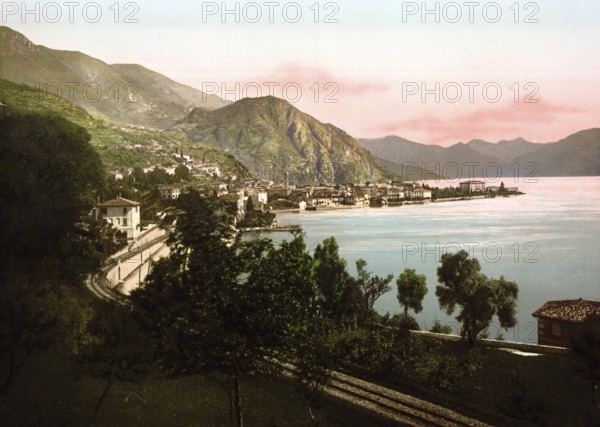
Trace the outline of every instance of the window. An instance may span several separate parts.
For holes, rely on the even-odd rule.
[[[127,209],[125,206],[123,209],[123,215],[127,215]]]
[[[123,218],[122,221],[122,225],[124,226],[128,226],[128,220],[127,218]]]
[[[104,208],[100,208],[100,214],[103,215],[107,215],[107,208],[103,207]]]
[[[553,321],[552,324],[552,335],[555,336],[561,336],[561,323],[556,321]]]

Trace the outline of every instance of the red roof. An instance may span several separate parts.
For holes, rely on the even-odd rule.
[[[600,316],[600,302],[590,301],[580,299],[578,300],[549,301],[531,315],[535,317],[539,317],[551,319],[562,320],[572,322],[585,322],[591,315],[596,315]]]
[[[116,199],[113,199],[102,203],[96,206],[99,207],[127,207],[138,206],[141,204],[138,202],[129,200],[121,197],[117,197]]]

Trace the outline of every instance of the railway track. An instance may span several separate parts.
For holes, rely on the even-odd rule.
[[[108,263],[102,268],[101,273],[93,276],[89,276],[86,282],[87,288],[98,298],[108,301],[114,301],[125,306],[130,301],[123,295],[114,290],[109,286],[106,278],[108,271],[120,262],[126,262],[127,260],[138,256],[140,252],[152,247],[157,244],[166,241],[168,237],[168,233],[162,235],[133,248],[132,250],[117,257],[109,258]]]
[[[330,373],[329,378],[323,389],[329,394],[351,403],[373,411],[391,420],[411,426],[420,426],[461,427],[465,426],[476,427],[488,427],[489,425],[463,415],[438,405],[398,392],[394,390],[361,380],[351,376],[334,371]],[[272,362],[280,366],[286,376],[293,376],[298,369],[289,363]]]

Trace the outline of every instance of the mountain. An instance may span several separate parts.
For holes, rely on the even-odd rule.
[[[458,161],[462,168],[463,162],[479,161],[483,156],[487,161],[497,160],[489,156],[484,156],[466,145],[461,143],[454,146],[450,149],[435,145],[427,145],[418,143],[396,136],[389,136],[378,139],[359,139],[358,143],[378,158],[382,158],[402,166],[405,172],[402,176],[408,180],[416,180],[423,179],[419,172],[414,172],[418,168],[432,172],[431,179],[438,175],[454,178],[456,174],[456,168],[451,167]]]
[[[466,145],[470,148],[483,155],[497,158],[505,162],[507,162],[518,157],[532,152],[540,148],[540,144],[538,144],[527,141],[521,138],[510,140],[503,140],[497,143],[493,143],[476,139],[471,141]]]
[[[543,144],[535,151],[519,156],[512,160],[513,164],[518,163],[522,172],[525,165],[532,163],[535,164],[536,176],[593,176],[600,175],[600,128],[594,128],[575,133],[555,143]],[[535,169],[530,168],[531,172]]]
[[[56,114],[69,120],[81,126],[87,130],[91,137],[90,141],[109,170],[117,170],[124,172],[135,167],[145,168],[154,165],[175,165],[172,153],[182,147],[184,141],[174,138],[156,130],[131,126],[124,126],[96,117],[91,116],[87,111],[63,98],[48,94],[41,98],[38,90],[21,84],[18,91],[4,90],[0,92],[0,102],[5,104],[4,113],[9,114],[14,110],[30,111]],[[247,169],[230,155],[221,151],[199,147],[192,148],[185,146],[186,153],[196,158],[218,163],[223,171],[233,173],[243,178],[248,175]],[[14,87],[15,83],[0,79],[0,87],[5,88]]]
[[[162,129],[172,126],[178,120],[186,115],[194,108],[213,110],[230,104],[217,97],[178,83],[162,75],[147,69],[140,65],[128,64],[119,64],[111,65],[80,52],[56,50],[34,44],[23,35],[3,25],[0,29],[0,78],[20,84],[26,84],[39,90],[42,97],[48,94],[58,95],[83,108],[90,113],[123,124]]]
[[[405,170],[418,166],[449,178],[487,177],[494,178],[501,172],[503,176],[515,176],[516,171],[522,176],[533,174],[537,176],[575,176],[600,175],[600,129],[591,129],[577,133],[560,141],[552,143],[533,143],[520,138],[493,143],[481,140],[473,140],[466,144],[459,143],[446,147],[416,143],[397,136],[389,136],[378,139],[359,139],[358,143],[378,158],[382,158],[403,166]]]
[[[195,109],[178,125],[168,130],[166,134],[204,146],[223,150],[232,154],[256,175],[281,180],[286,171],[291,179],[302,184],[360,182],[374,181],[391,176],[382,165],[357,143],[355,139],[342,130],[330,124],[324,124],[297,109],[286,101],[273,97],[243,99],[219,110],[211,111]]]

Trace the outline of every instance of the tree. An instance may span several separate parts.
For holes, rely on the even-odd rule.
[[[377,275],[373,276],[372,273],[366,270],[367,263],[363,258],[356,261],[357,274],[358,278],[357,283],[364,296],[365,306],[366,311],[372,311],[375,303],[377,299],[386,293],[391,290],[390,284],[393,279],[393,275],[390,274],[383,278]]]
[[[16,112],[0,117],[0,207],[0,315],[2,327],[0,331],[0,357],[7,360],[7,371],[0,388],[0,393],[6,393],[11,383],[31,354],[61,342],[68,334],[76,334],[78,330],[72,325],[84,323],[85,306],[67,290],[82,284],[86,276],[99,268],[104,257],[100,236],[102,227],[88,227],[81,218],[88,214],[98,195],[106,193],[106,177],[100,158],[89,143],[90,135],[82,128],[58,116],[43,114]]]
[[[172,177],[163,169],[159,167],[155,167],[154,169],[150,171],[146,174],[148,182],[152,184],[157,185],[170,184],[172,181]]]
[[[346,284],[349,278],[346,261],[340,257],[338,244],[334,236],[324,240],[322,244],[318,244],[314,253],[314,266],[315,278],[319,292],[319,298],[321,306],[326,313],[332,315],[339,307]]]
[[[246,204],[246,212],[249,213],[254,211],[254,206],[252,197],[248,197],[248,200]]]
[[[204,198],[195,189],[180,195],[175,213],[176,227],[170,239],[172,250],[170,257],[158,261],[143,287],[131,294],[135,310],[159,343],[158,352],[162,363],[176,373],[194,372],[200,369],[221,371],[231,377],[237,423],[240,427],[244,424],[241,384],[243,376],[265,369],[267,358],[287,353],[304,329],[315,306],[316,289],[312,276],[312,257],[307,253],[302,234],[296,234],[290,242],[285,241],[276,249],[270,240],[262,239],[242,244],[227,220],[228,216],[220,213],[225,208],[220,200]]]
[[[436,287],[436,294],[439,300],[440,307],[449,315],[455,311],[456,304],[462,308],[456,318],[461,324],[461,336],[468,339],[470,345],[474,344],[479,333],[488,327],[494,315],[498,315],[501,327],[508,329],[516,324],[515,310],[518,293],[518,287],[516,283],[506,281],[503,276],[498,280],[491,280],[479,272],[481,268],[478,259],[469,259],[467,251],[462,250],[455,254],[443,254],[441,258],[441,265],[437,270],[438,281],[442,284]]]
[[[338,364],[342,358],[343,354],[341,346],[342,336],[341,332],[332,320],[322,317],[315,317],[310,323],[300,341],[295,354],[294,364],[296,368],[294,375],[298,388],[305,400],[311,421],[315,427],[319,426],[320,422],[318,413],[323,395],[323,389],[329,380],[329,374]]]
[[[596,315],[589,317],[580,327],[577,334],[571,342],[573,353],[577,359],[579,366],[578,368],[584,378],[590,382],[592,403],[597,410],[600,411],[600,399],[598,396],[600,385],[600,316]]]
[[[177,181],[190,181],[192,178],[192,176],[189,169],[185,165],[179,164],[175,169],[174,175]]]
[[[442,334],[452,334],[452,330],[451,326],[447,325],[442,325],[440,321],[436,319],[434,323],[430,329],[430,332]]]
[[[397,298],[401,306],[404,307],[404,315],[406,319],[408,316],[408,309],[413,309],[417,313],[422,312],[422,302],[428,291],[426,284],[426,276],[422,274],[421,275],[417,275],[415,270],[406,268],[396,281],[398,288]]]

